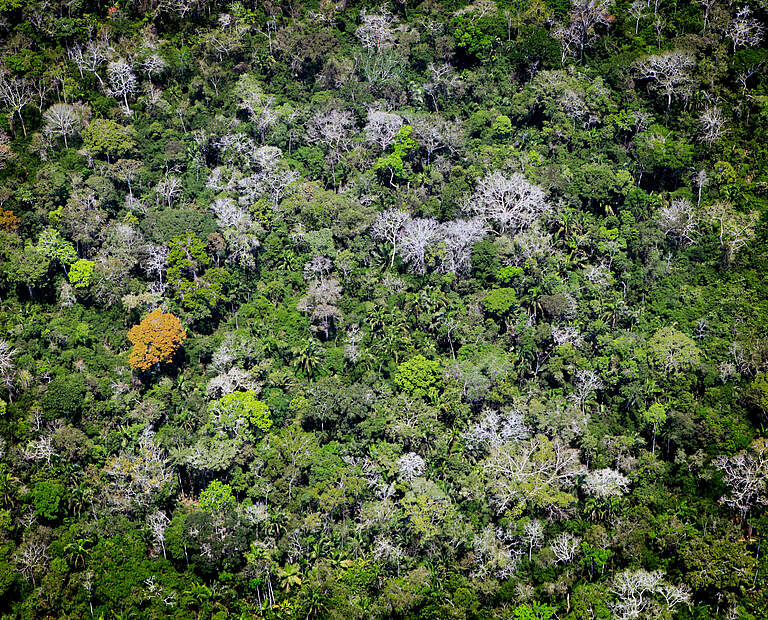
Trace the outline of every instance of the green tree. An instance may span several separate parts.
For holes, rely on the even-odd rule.
[[[113,159],[127,156],[135,147],[132,129],[121,125],[110,119],[97,118],[92,120],[90,124],[83,129],[81,134],[85,148],[96,156],[106,156],[108,163]]]
[[[85,259],[79,259],[72,264],[68,274],[69,282],[74,285],[75,288],[85,288],[90,285],[93,273],[95,263],[93,261]]]
[[[236,506],[237,502],[232,492],[231,486],[218,480],[212,480],[209,484],[201,493],[199,499],[199,506],[202,511],[220,513],[232,509]]]
[[[441,365],[439,361],[426,359],[423,355],[419,354],[409,360],[402,363],[398,366],[393,379],[395,384],[406,393],[416,396],[429,396],[442,382]]]

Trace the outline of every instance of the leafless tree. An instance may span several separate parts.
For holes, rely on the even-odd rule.
[[[712,106],[705,109],[698,119],[698,123],[700,128],[700,140],[704,143],[710,146],[719,140],[725,133],[725,126],[726,122],[724,117],[720,108],[716,106]]]
[[[409,219],[402,227],[398,242],[403,260],[411,265],[415,273],[423,275],[426,271],[426,255],[428,250],[436,240],[439,234],[440,226],[435,220],[428,218]]]
[[[228,261],[239,265],[244,268],[255,268],[255,252],[260,246],[260,235],[263,229],[253,219],[250,212],[237,204],[229,198],[218,198],[213,202],[212,209],[217,218],[217,222],[227,243],[229,252]]]
[[[718,456],[714,462],[715,466],[723,472],[725,482],[729,489],[729,494],[721,499],[722,503],[738,511],[739,517],[742,521],[746,520],[750,510],[755,506],[768,504],[768,440],[762,438],[753,442],[749,449],[741,451],[733,456]]]
[[[765,28],[760,21],[752,17],[751,8],[744,6],[737,10],[736,16],[727,27],[725,31],[727,36],[731,39],[733,46],[733,51],[740,47],[753,47],[759,45],[765,34]]]
[[[171,208],[175,199],[179,197],[182,193],[182,182],[179,177],[172,175],[167,175],[162,179],[160,180],[155,188],[155,191],[158,197],[162,199],[163,203],[169,208]]]
[[[361,25],[356,29],[355,33],[358,38],[365,49],[376,54],[380,54],[394,45],[395,37],[397,26],[395,18],[388,12],[384,8],[378,13],[369,13],[364,10],[361,13]]]
[[[315,114],[311,120],[307,133],[307,138],[310,143],[319,143],[328,148],[328,158],[331,165],[334,185],[336,184],[336,176],[335,167],[341,160],[342,153],[349,149],[352,131],[354,127],[354,119],[350,111],[333,109],[328,111]]]
[[[367,141],[378,146],[383,151],[392,145],[403,123],[403,119],[399,115],[380,111],[370,110],[367,116],[367,123],[364,129]]]
[[[689,52],[675,51],[669,51],[649,56],[635,64],[635,69],[640,78],[650,80],[651,89],[661,93],[667,97],[667,109],[670,109],[673,96],[686,97],[690,94],[693,83],[691,73],[695,65],[694,57]]]
[[[755,211],[744,213],[734,210],[731,206],[724,203],[717,203],[707,208],[706,213],[710,220],[718,226],[720,243],[724,251],[724,264],[730,265],[740,250],[744,247],[754,238],[756,225],[760,215]]]
[[[509,231],[517,232],[526,228],[550,210],[542,188],[530,182],[519,172],[507,178],[498,170],[478,181],[476,189],[468,201],[467,209],[487,221],[493,221],[498,224],[502,233]]]
[[[74,106],[64,103],[58,103],[51,106],[43,115],[48,129],[52,134],[63,137],[66,149],[68,147],[68,138],[75,134],[81,128],[81,117]]]
[[[148,54],[141,63],[141,68],[147,76],[148,82],[152,84],[152,74],[159,75],[164,71],[167,65],[164,59],[153,51],[152,53]]]
[[[150,244],[145,247],[146,258],[141,266],[148,275],[156,277],[158,282],[162,284],[163,274],[167,268],[168,264],[169,247],[162,245],[156,245]]]
[[[430,78],[430,80],[424,84],[424,91],[429,95],[432,100],[435,112],[439,112],[438,101],[438,97],[442,94],[446,99],[454,91],[461,87],[463,83],[455,74],[454,67],[448,62],[437,65],[430,63],[427,68]]]
[[[165,538],[165,532],[170,521],[164,512],[158,511],[149,515],[147,519],[147,524],[153,537],[162,550],[164,557],[167,557],[164,544]]]
[[[372,230],[372,234],[374,238],[389,242],[392,246],[390,265],[392,268],[397,250],[397,244],[402,235],[403,228],[410,219],[410,216],[404,211],[397,209],[390,209],[380,213],[373,225]]]
[[[130,115],[130,108],[128,102],[128,97],[136,94],[138,82],[129,63],[123,59],[119,59],[109,63],[107,70],[109,85],[109,94],[116,97],[122,98],[126,115]]]
[[[616,574],[611,584],[611,592],[617,599],[610,604],[617,619],[626,620],[643,617],[656,616],[662,611],[670,612],[678,604],[690,602],[690,592],[686,585],[674,586],[664,581],[664,573],[660,571],[648,571],[643,569],[633,570],[628,569]],[[667,610],[658,609],[659,604],[663,604]]]
[[[580,369],[575,372],[575,378],[574,383],[577,391],[573,394],[574,399],[583,411],[588,400],[593,396],[595,392],[604,389],[605,385],[596,372],[588,369]]]
[[[101,66],[106,63],[109,57],[109,48],[103,41],[91,40],[84,46],[80,44],[76,44],[72,47],[68,49],[68,56],[76,65],[80,73],[81,78],[84,77],[83,72],[88,71],[94,74],[97,78],[101,86],[104,87],[104,83],[98,72]]]
[[[702,192],[704,187],[709,184],[709,179],[706,170],[702,168],[693,177],[693,183],[697,190],[697,208],[701,206]]]
[[[444,273],[465,273],[471,265],[471,257],[474,244],[483,239],[485,232],[485,225],[479,217],[469,220],[456,220],[444,223],[439,232],[442,244],[439,270]]]
[[[341,310],[335,305],[340,299],[342,288],[339,282],[334,278],[326,278],[311,283],[308,289],[307,294],[298,304],[297,309],[301,311],[310,313],[312,320],[317,322],[320,330],[324,332],[326,341],[329,337],[330,329],[334,322],[342,318]]]
[[[449,121],[432,116],[415,116],[408,119],[413,128],[413,134],[419,146],[425,149],[427,153],[427,165],[430,165],[432,157],[436,152],[446,148],[452,152],[457,152],[463,141],[463,130],[459,121]]]
[[[472,425],[464,435],[465,440],[470,448],[476,449],[480,448],[486,450],[494,446],[500,446],[507,442],[517,442],[530,438],[531,432],[525,423],[523,412],[518,409],[512,407],[500,412],[488,409],[482,412],[480,421]]]
[[[544,540],[544,530],[542,522],[537,519],[532,519],[525,524],[523,531],[523,540],[528,546],[528,558],[531,562],[532,551],[534,547],[542,547]]]
[[[649,6],[647,0],[634,0],[628,9],[630,14],[636,20],[635,35],[637,35],[639,31],[639,22],[649,15]]]
[[[23,108],[32,102],[34,95],[32,85],[26,80],[13,77],[3,71],[0,71],[0,100],[5,106],[11,110],[11,128],[14,112],[18,117],[22,126],[24,136],[26,137],[26,130],[22,112]]]
[[[584,489],[589,496],[601,499],[625,494],[629,488],[630,480],[625,476],[616,470],[608,468],[592,471],[587,474],[584,481]]]
[[[555,29],[553,36],[561,42],[562,50],[562,62],[569,56],[577,56],[582,60],[585,49],[593,44],[600,36],[599,27],[609,27],[615,17],[611,13],[613,6],[613,0],[572,0],[572,7],[569,13],[569,22]]]
[[[675,240],[676,242],[686,246],[693,244],[698,234],[699,220],[698,216],[692,204],[686,198],[676,198],[669,204],[664,205],[659,211],[659,224],[664,234]]]
[[[699,0],[699,4],[702,5],[704,26],[703,29],[705,31],[708,29],[711,10],[714,8],[717,3],[717,0]]]
[[[17,353],[10,343],[5,340],[0,340],[0,379],[5,387],[10,391],[13,385],[13,379],[15,372],[15,365],[13,360]]]
[[[121,511],[128,511],[135,508],[144,509],[150,505],[155,495],[173,480],[173,471],[168,465],[168,460],[154,441],[154,433],[147,428],[140,437],[138,448],[135,452],[125,452],[109,461],[104,471],[112,479],[107,497],[108,501]]]
[[[410,452],[400,457],[397,463],[399,475],[403,479],[409,482],[418,477],[423,476],[426,470],[426,462],[421,456],[414,452]]]
[[[574,560],[580,544],[580,539],[567,532],[563,532],[557,537],[551,541],[549,547],[555,557],[557,563],[567,564]]]
[[[25,579],[35,584],[37,577],[45,571],[49,561],[49,556],[47,552],[47,546],[38,541],[24,543],[14,554],[14,562]]]
[[[572,488],[578,474],[584,470],[578,458],[578,451],[567,447],[557,438],[550,440],[542,435],[538,435],[525,442],[508,442],[493,446],[484,468],[489,480],[489,487],[495,498],[497,509],[500,513],[514,506],[539,506],[547,509],[558,510],[576,499],[567,492]]]

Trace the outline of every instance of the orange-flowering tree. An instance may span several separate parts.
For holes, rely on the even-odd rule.
[[[138,325],[131,328],[128,334],[129,341],[134,345],[128,360],[132,368],[144,371],[148,369],[153,365],[170,359],[181,344],[186,338],[186,332],[182,327],[178,318],[172,313],[164,314],[160,308],[149,313]]]

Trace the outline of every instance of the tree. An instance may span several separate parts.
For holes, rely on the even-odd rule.
[[[528,227],[550,210],[542,188],[530,182],[520,173],[515,173],[510,177],[506,177],[498,170],[478,181],[475,191],[467,202],[467,210],[477,215],[487,222],[497,222],[501,232],[518,232]]]
[[[665,407],[658,402],[653,404],[644,412],[642,417],[644,422],[651,427],[653,436],[652,441],[652,454],[655,454],[656,437],[658,428],[666,422],[667,416]]]
[[[396,177],[400,178],[404,176],[404,157],[417,146],[415,141],[410,136],[414,129],[409,125],[405,125],[400,128],[395,137],[392,152],[387,155],[378,158],[374,164],[373,170],[390,170],[390,176],[389,183],[394,187],[393,179]]]
[[[12,116],[14,113],[18,116],[22,126],[24,136],[26,137],[26,129],[22,113],[23,108],[27,106],[33,99],[33,91],[30,83],[23,79],[15,78],[9,75],[5,71],[0,71],[0,101],[11,110],[11,128],[13,128],[13,123]]]
[[[146,316],[139,325],[134,326],[128,333],[128,339],[133,345],[129,360],[131,367],[145,372],[155,364],[159,368],[160,362],[168,361],[173,355],[186,338],[186,332],[181,326],[179,319],[171,313],[164,313],[158,308]]]
[[[664,205],[659,211],[659,224],[664,234],[670,237],[683,246],[693,245],[698,235],[699,217],[690,201],[684,198],[676,198],[670,203]]]
[[[730,205],[721,201],[708,207],[703,215],[717,226],[718,230],[720,243],[723,250],[723,261],[726,266],[731,265],[739,251],[747,245],[755,235],[755,229],[759,216],[758,212],[754,211],[745,213],[737,211]]]
[[[646,617],[650,613],[657,617],[657,612],[652,611],[657,603],[668,613],[681,603],[689,603],[691,596],[689,588],[684,584],[677,586],[670,584],[664,580],[665,574],[661,571],[649,571],[640,569],[622,571],[615,576],[612,582],[611,592],[616,599],[611,606],[616,617],[622,620],[641,617]]]
[[[522,442],[507,442],[491,446],[489,457],[483,462],[490,491],[493,493],[498,512],[502,513],[511,509],[515,515],[527,508],[531,509],[542,508],[557,514],[571,505],[577,500],[570,492],[578,474],[584,470],[578,458],[578,451],[567,447],[558,439],[551,440],[540,434],[529,440]]]
[[[396,370],[393,380],[398,387],[408,394],[415,396],[428,396],[438,387],[442,379],[442,375],[440,362],[435,360],[427,360],[424,356],[419,354],[407,361],[401,363]]]
[[[721,499],[722,503],[737,510],[741,521],[746,521],[749,511],[757,505],[768,504],[768,439],[763,438],[753,441],[748,450],[743,450],[733,456],[721,456],[715,459],[714,464],[723,474],[724,481],[729,489],[729,494]]]
[[[111,157],[120,157],[129,153],[135,146],[131,128],[125,127],[110,119],[93,119],[89,125],[82,130],[82,137],[85,148],[95,155],[106,155],[107,161],[111,161]]]
[[[664,327],[655,332],[649,343],[649,351],[654,362],[666,372],[677,373],[691,371],[698,368],[702,354],[693,340],[673,327]]]
[[[76,134],[82,126],[82,119],[75,106],[63,103],[58,103],[50,107],[43,115],[48,129],[54,135],[63,137],[66,149],[68,147],[68,138]]]
[[[738,47],[753,47],[759,45],[765,34],[765,28],[759,20],[751,17],[752,12],[750,8],[746,6],[742,6],[737,11],[736,16],[726,28],[725,33],[732,40],[734,54]]]
[[[571,9],[568,15],[569,22],[555,29],[553,36],[560,41],[563,49],[562,54],[562,63],[569,56],[577,56],[582,61],[585,49],[595,43],[600,35],[599,27],[609,27],[615,18],[611,13],[613,6],[613,0],[571,0]]]
[[[87,259],[79,259],[71,265],[68,275],[69,282],[74,285],[75,288],[86,288],[90,285],[94,270],[95,262]]]
[[[649,80],[651,89],[661,93],[667,97],[667,111],[671,108],[672,97],[687,98],[691,93],[694,82],[691,73],[695,65],[694,57],[688,52],[674,50],[649,56],[635,64],[635,71],[641,79]]]
[[[91,40],[85,46],[78,44],[68,48],[68,56],[76,65],[80,73],[80,77],[83,78],[83,71],[89,71],[95,75],[102,87],[104,83],[98,72],[99,68],[106,62],[109,56],[109,50],[106,44],[100,41]]]
[[[395,256],[397,252],[397,243],[402,234],[403,229],[406,223],[410,221],[410,216],[404,211],[397,209],[389,209],[380,213],[373,225],[372,230],[373,237],[379,239],[389,242],[392,246],[392,250],[390,264],[390,269],[393,265]]]
[[[438,238],[440,226],[435,220],[428,218],[408,219],[402,227],[398,241],[400,248],[400,253],[404,261],[410,263],[415,273],[420,274],[426,273],[426,258],[428,250]]]
[[[311,313],[312,320],[319,323],[318,328],[323,331],[326,341],[329,337],[331,326],[342,318],[342,313],[335,304],[340,300],[342,288],[339,282],[334,278],[321,278],[311,283],[308,289],[307,294],[296,307],[299,311]]]
[[[383,151],[393,144],[403,123],[403,119],[398,115],[376,110],[369,110],[367,116],[367,123],[364,129],[367,141],[378,146],[381,151]]]
[[[232,492],[231,486],[218,480],[212,480],[206,488],[200,495],[199,499],[199,503],[201,510],[214,513],[222,513],[235,507],[237,502]]]
[[[109,93],[116,97],[122,98],[126,115],[130,115],[131,111],[128,102],[128,97],[136,94],[138,82],[131,67],[124,59],[119,59],[109,63],[107,70],[108,79],[110,84]]]
[[[253,437],[252,433],[247,429],[249,425],[257,428],[264,433],[268,432],[272,426],[271,415],[267,404],[256,398],[256,394],[251,390],[230,392],[218,399],[211,402],[208,408],[209,416],[207,427],[215,434],[238,437],[242,434],[244,438],[249,439]]]
[[[720,108],[716,106],[708,106],[699,117],[698,122],[700,129],[700,140],[708,146],[712,146],[716,142],[725,134],[725,126],[726,122],[724,117]]]

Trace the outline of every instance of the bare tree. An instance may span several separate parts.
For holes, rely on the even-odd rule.
[[[726,122],[724,117],[720,108],[716,106],[712,106],[705,109],[698,119],[698,123],[700,130],[700,140],[709,146],[711,146],[721,138],[725,133],[725,126]]]
[[[725,30],[726,35],[732,40],[734,54],[738,47],[753,47],[759,45],[765,34],[765,28],[759,20],[751,17],[751,8],[744,6],[737,10],[736,16],[727,27]]]
[[[658,217],[660,226],[664,234],[675,240],[676,242],[686,246],[693,244],[698,234],[699,218],[692,204],[686,198],[676,198],[669,204],[664,205],[659,211]]]
[[[670,109],[673,96],[686,97],[690,94],[693,83],[691,72],[696,64],[693,57],[689,52],[675,51],[669,51],[647,57],[634,65],[639,78],[650,80],[651,84],[651,89],[661,93],[667,97],[667,109]]]
[[[639,22],[649,15],[649,6],[647,0],[634,0],[628,9],[629,13],[636,20],[635,31],[635,35],[637,35],[639,31]]]
[[[491,452],[484,466],[490,489],[494,496],[498,511],[502,513],[510,507],[540,507],[557,512],[565,509],[575,501],[575,497],[568,492],[573,486],[577,476],[584,469],[578,458],[578,451],[567,447],[557,438],[550,440],[542,435],[538,435],[524,442],[508,442],[491,447]]]
[[[64,103],[57,103],[50,107],[43,115],[48,129],[52,134],[63,137],[66,149],[68,147],[68,138],[75,134],[80,128],[82,124],[81,117],[74,106]]]
[[[561,42],[562,50],[562,62],[569,56],[578,56],[579,59],[583,59],[585,49],[595,43],[600,36],[599,27],[609,27],[615,17],[611,13],[613,6],[613,0],[572,0],[572,7],[569,13],[569,22],[554,30],[553,36]]]
[[[328,147],[328,158],[331,165],[334,185],[336,184],[336,174],[335,167],[341,160],[342,153],[349,149],[352,129],[354,128],[354,119],[350,111],[333,109],[326,112],[320,112],[312,117],[307,133],[307,138],[310,143],[318,143]]]
[[[361,13],[361,25],[356,29],[355,33],[358,38],[365,49],[380,54],[385,50],[391,48],[394,43],[397,26],[395,19],[390,13],[383,9],[378,13],[369,13],[364,10]]]
[[[161,547],[164,557],[167,557],[164,544],[165,538],[165,532],[170,521],[164,512],[158,511],[149,515],[147,519],[147,524],[154,539]]]
[[[708,28],[709,24],[710,13],[715,6],[718,0],[699,0],[699,4],[702,5],[704,26],[703,29],[705,32]]]
[[[49,560],[49,556],[47,552],[47,546],[38,541],[24,543],[14,554],[14,562],[25,579],[35,584],[38,576],[44,571],[48,564]]]
[[[573,395],[574,399],[584,412],[586,403],[594,394],[597,391],[604,389],[605,385],[596,372],[588,369],[580,369],[575,372],[575,382],[576,391]]]
[[[438,237],[440,226],[435,220],[428,218],[418,218],[406,221],[403,226],[398,241],[400,248],[400,253],[404,261],[410,263],[415,273],[423,275],[426,271],[426,253]]]
[[[107,70],[109,85],[109,94],[116,97],[122,98],[126,115],[130,115],[131,111],[128,102],[128,97],[136,94],[138,82],[129,63],[123,59],[119,59],[109,63]]]
[[[10,76],[5,71],[0,71],[0,100],[5,106],[11,110],[11,127],[13,127],[13,113],[17,115],[21,123],[23,131],[23,134],[26,138],[26,130],[24,120],[22,115],[22,111],[32,100],[34,95],[32,86],[28,81]]]
[[[707,208],[706,213],[711,221],[719,227],[719,239],[724,252],[723,260],[726,265],[730,265],[739,251],[749,243],[755,237],[755,228],[760,215],[755,211],[745,213],[739,212],[726,203],[717,203]]]
[[[408,119],[413,128],[415,137],[419,146],[425,149],[427,153],[427,165],[430,165],[432,157],[436,152],[446,148],[455,153],[463,143],[463,130],[459,121],[449,121],[433,116],[415,116]]]
[[[551,541],[549,547],[555,557],[557,563],[567,564],[574,560],[580,544],[580,539],[567,532],[563,532],[557,537]]]
[[[392,250],[390,263],[390,267],[394,265],[394,260],[397,250],[397,243],[401,236],[403,228],[410,219],[410,216],[404,211],[396,209],[390,209],[380,213],[374,223],[372,229],[372,234],[374,238],[383,240],[392,244]]]
[[[753,442],[748,450],[743,450],[731,457],[723,456],[716,458],[714,462],[715,466],[723,472],[725,482],[729,489],[729,494],[721,499],[722,503],[738,511],[739,517],[742,521],[746,520],[750,510],[755,506],[768,504],[768,439],[761,438]]]
[[[617,619],[623,620],[660,615],[663,610],[668,613],[680,603],[686,603],[690,601],[690,592],[686,585],[675,586],[664,581],[665,574],[661,571],[631,570],[627,569],[615,575],[611,587],[611,592],[617,599],[610,604]],[[657,609],[661,603],[666,609]]]
[[[702,193],[703,189],[709,182],[709,178],[705,169],[701,168],[693,177],[693,183],[697,190],[697,208],[701,206]]]
[[[259,235],[263,232],[261,226],[253,220],[251,213],[228,198],[218,198],[213,202],[212,209],[217,218],[217,222],[227,243],[229,252],[228,261],[239,265],[244,268],[255,268],[255,252],[260,246]]]
[[[509,231],[517,232],[527,227],[550,210],[545,198],[544,189],[530,182],[520,173],[515,173],[510,177],[504,176],[499,170],[488,175],[478,182],[476,189],[468,202],[467,209],[487,221],[493,221],[498,224],[502,233]]]
[[[310,313],[313,321],[317,321],[319,325],[318,329],[323,330],[326,340],[329,338],[330,329],[334,322],[342,318],[341,310],[335,305],[340,299],[342,288],[339,282],[334,277],[315,281],[309,287],[306,296],[298,303],[297,310]]]
[[[628,491],[630,482],[628,478],[616,470],[608,468],[592,471],[587,474],[584,481],[584,489],[589,496],[602,499],[622,495]]]
[[[367,117],[367,123],[364,129],[367,141],[378,146],[383,151],[392,145],[403,123],[403,119],[398,115],[380,111],[369,111]]]
[[[76,65],[80,73],[81,78],[84,77],[83,72],[87,71],[94,74],[103,88],[105,84],[98,72],[101,66],[107,62],[109,55],[109,49],[107,45],[100,41],[91,40],[85,46],[78,44],[68,49],[68,56]]]
[[[456,220],[444,223],[441,227],[440,234],[442,244],[439,270],[444,273],[465,273],[471,265],[471,257],[474,244],[482,239],[485,234],[485,226],[480,217],[468,220]]]
[[[442,94],[447,99],[451,92],[461,87],[463,83],[455,74],[454,67],[448,62],[437,65],[430,63],[427,68],[430,78],[430,80],[424,84],[424,91],[429,95],[432,100],[435,112],[439,112],[438,101],[438,96]]]
[[[531,561],[532,551],[534,547],[542,547],[544,540],[544,530],[542,522],[537,519],[532,519],[525,524],[523,531],[523,541],[528,544],[528,560]]]
[[[426,470],[426,462],[421,456],[414,452],[410,452],[400,457],[397,463],[398,468],[398,472],[401,478],[409,482],[418,477],[423,476]]]
[[[13,385],[13,379],[15,371],[14,357],[16,356],[17,352],[6,340],[0,340],[0,379],[5,386],[10,391]]]
[[[158,197],[162,199],[163,203],[169,208],[171,208],[175,199],[179,197],[182,193],[182,182],[179,177],[172,175],[167,175],[162,179],[160,180],[155,188]]]

